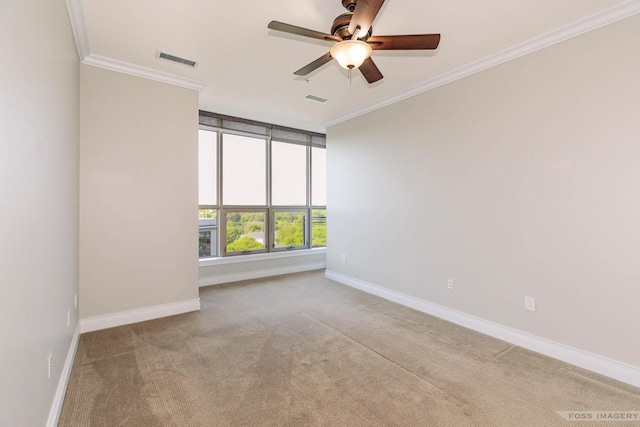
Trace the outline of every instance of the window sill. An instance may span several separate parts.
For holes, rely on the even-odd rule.
[[[295,250],[247,255],[241,255],[226,257],[211,258],[199,259],[199,267],[241,263],[276,259],[283,258],[287,258],[299,256],[307,256],[326,253],[326,247],[319,248]]]

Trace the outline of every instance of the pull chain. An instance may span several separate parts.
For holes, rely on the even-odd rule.
[[[351,74],[351,69],[348,69],[348,75],[349,83],[350,87],[352,85]]]

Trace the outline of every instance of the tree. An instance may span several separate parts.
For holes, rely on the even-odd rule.
[[[246,236],[244,236],[227,245],[227,252],[236,252],[250,250],[259,249],[263,249],[264,245],[253,238]]]
[[[303,222],[305,215],[301,212],[278,212],[275,216],[276,227],[275,228],[276,232],[275,237],[276,243],[285,247],[293,247],[302,246],[304,241]]]
[[[280,244],[286,247],[292,247],[301,246],[303,243],[303,233],[301,224],[289,224],[291,225],[280,226],[277,230],[276,239],[276,243]]]
[[[313,225],[312,230],[312,247],[319,247],[326,246],[326,223],[319,223]]]
[[[242,225],[238,225],[238,223],[232,222],[228,222],[227,225],[227,242],[234,242],[239,239],[242,235],[243,233],[243,229]]]
[[[258,231],[263,231],[263,224],[259,222],[252,222],[254,223],[249,223],[245,228],[248,233],[252,233]]]

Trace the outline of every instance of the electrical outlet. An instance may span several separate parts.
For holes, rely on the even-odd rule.
[[[536,311],[535,300],[535,298],[533,297],[525,296],[525,310],[532,311]]]
[[[455,281],[452,279],[448,279],[447,286],[449,287],[447,288],[451,290],[455,289]]]
[[[53,365],[52,362],[52,352],[50,352],[48,356],[48,363],[47,361],[48,367],[48,378],[51,378],[51,369]]]

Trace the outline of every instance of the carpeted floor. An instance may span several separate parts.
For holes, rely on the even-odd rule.
[[[581,425],[564,419],[554,411],[640,411],[640,390],[344,286],[325,279],[323,270],[200,289],[202,311],[81,335],[59,426],[508,426]]]

